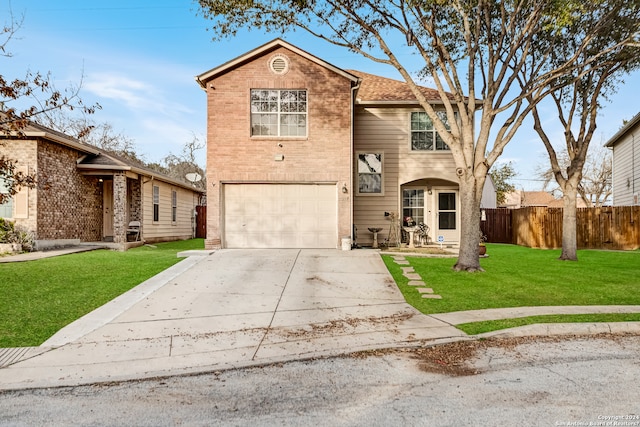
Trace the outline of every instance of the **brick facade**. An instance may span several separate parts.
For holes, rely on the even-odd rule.
[[[261,54],[238,66],[207,81],[206,86],[208,107],[207,196],[207,238],[205,244],[207,248],[216,248],[221,246],[223,184],[227,182],[298,183],[335,183],[338,196],[338,232],[336,236],[336,248],[340,245],[339,236],[351,235],[351,122],[352,100],[351,81],[342,75],[283,47]],[[251,137],[250,89],[306,89],[308,102],[307,117],[308,137]],[[283,75],[276,75],[269,70],[269,59],[277,54],[285,55],[289,62],[289,71]],[[284,155],[284,161],[274,161],[275,155]],[[343,185],[347,187],[346,192],[340,191]]]
[[[79,174],[76,168],[76,161],[80,155],[77,151],[60,145],[41,140],[38,144],[37,203],[37,239],[42,240],[69,239],[79,239],[83,241],[100,241],[102,237],[102,226],[103,202],[102,187],[99,183],[97,177],[86,176]]]
[[[80,154],[75,150],[40,139],[24,139],[22,140],[7,140],[1,148],[0,152],[17,160],[18,169],[36,175],[37,185],[34,189],[22,190],[28,192],[28,207],[26,217],[13,219],[16,223],[34,232],[37,240],[77,239],[84,241],[101,241],[102,225],[102,189],[95,177],[87,177],[79,174],[76,169],[76,161]]]
[[[16,164],[18,170],[29,174],[35,174],[38,169],[38,159],[37,152],[38,144],[36,140],[15,141],[9,140],[3,141],[0,145],[0,154],[17,161]],[[37,223],[37,218],[35,214],[37,211],[37,189],[24,189],[21,191],[26,191],[28,195],[27,217],[15,219],[16,223],[36,233]]]

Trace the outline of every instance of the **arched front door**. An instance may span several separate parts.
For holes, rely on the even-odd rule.
[[[444,243],[459,243],[460,216],[459,211],[459,196],[457,188],[450,186],[444,186],[438,187],[416,182],[409,185],[402,186],[401,197],[401,210],[402,214],[401,223],[405,227],[409,218],[415,225],[423,223],[427,226],[429,243],[438,243],[440,237]]]

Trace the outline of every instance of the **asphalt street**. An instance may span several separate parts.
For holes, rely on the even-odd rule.
[[[317,359],[191,375],[97,385],[0,392],[0,425],[15,426],[51,425],[55,426],[106,425],[167,426],[171,425],[292,426],[557,426],[595,425],[640,426],[640,337],[636,335],[608,335],[577,337],[492,339],[483,341],[461,342],[415,350],[374,351],[343,357]]]

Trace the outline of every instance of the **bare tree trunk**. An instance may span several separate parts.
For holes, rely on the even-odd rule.
[[[480,214],[479,210],[482,192],[481,190],[484,184],[485,179],[477,179],[472,176],[469,178],[460,178],[460,198],[461,232],[460,247],[458,259],[453,269],[457,271],[485,271],[480,267],[479,256],[480,230]]]
[[[563,218],[562,241],[562,252],[559,259],[564,260],[577,261],[577,202],[577,185],[575,177],[570,177],[565,183],[563,190]]]

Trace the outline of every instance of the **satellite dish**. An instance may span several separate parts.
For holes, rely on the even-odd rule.
[[[203,177],[199,174],[195,172],[193,173],[187,173],[185,176],[188,181],[192,183],[199,182],[202,178]]]

